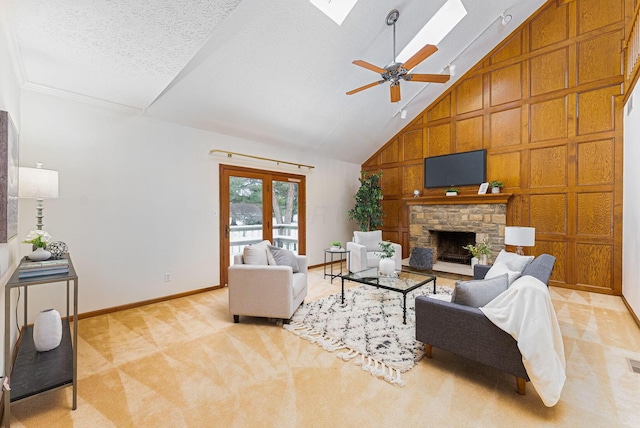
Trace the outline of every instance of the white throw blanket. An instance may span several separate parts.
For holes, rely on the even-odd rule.
[[[504,292],[480,309],[494,324],[517,340],[519,349],[523,357],[523,364],[534,387],[547,407],[551,407],[557,404],[566,378],[565,371],[565,358],[563,342],[556,315],[552,305],[548,289],[541,281],[531,276],[525,276],[518,279]]]

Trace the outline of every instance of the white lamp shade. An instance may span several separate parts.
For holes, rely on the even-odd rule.
[[[531,227],[505,227],[505,244],[510,245],[526,247],[535,246],[535,228]]]
[[[58,171],[39,168],[19,167],[19,197],[33,199],[53,199],[58,198]]]

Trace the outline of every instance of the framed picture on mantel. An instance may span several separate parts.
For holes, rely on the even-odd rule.
[[[8,112],[4,111],[0,111],[0,243],[5,243],[18,234],[18,184],[19,156],[18,135],[15,127]]]
[[[489,184],[490,183],[486,182],[480,185],[478,192],[478,194],[486,194],[488,189]]]

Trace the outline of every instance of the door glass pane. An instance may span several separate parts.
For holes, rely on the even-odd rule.
[[[230,263],[233,264],[234,255],[243,253],[244,246],[257,243],[263,241],[263,201],[262,193],[263,183],[261,179],[231,176],[229,179],[230,224]]]
[[[274,245],[282,248],[286,248],[298,255],[298,183],[294,181],[273,181],[272,204],[273,202],[273,239]]]

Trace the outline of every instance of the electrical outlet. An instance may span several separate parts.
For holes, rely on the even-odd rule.
[[[172,279],[172,273],[170,272],[166,272],[165,275],[165,282],[170,282]]]

